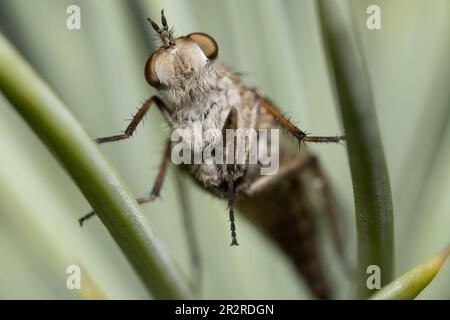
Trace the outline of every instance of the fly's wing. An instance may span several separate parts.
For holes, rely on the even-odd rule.
[[[276,175],[263,177],[254,182],[254,186],[249,188],[249,195],[240,199],[237,204],[241,214],[250,220],[281,248],[280,249],[290,258],[299,273],[303,277],[314,294],[321,299],[331,298],[328,282],[323,271],[322,259],[320,253],[318,227],[315,213],[317,206],[307,191],[311,186],[311,178],[303,173],[314,169],[316,160],[311,154],[306,153],[299,157],[283,161]]]

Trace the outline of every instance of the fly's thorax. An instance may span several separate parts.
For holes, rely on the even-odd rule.
[[[194,153],[201,153],[206,148],[210,146],[215,146],[220,144],[222,139],[221,130],[227,114],[227,108],[222,107],[214,103],[205,107],[201,107],[193,106],[189,108],[180,108],[174,115],[174,122],[175,128],[182,136],[184,142],[191,146]]]
[[[190,71],[182,72],[177,72],[168,75],[167,85],[162,85],[158,90],[163,97],[167,100],[169,104],[176,106],[188,105],[197,103],[207,98],[213,91],[217,82],[216,81],[217,75],[215,71],[215,62],[207,62],[210,64],[199,72]]]
[[[227,165],[225,157],[226,153],[226,141],[224,141],[223,130],[227,119],[233,107],[240,105],[240,101],[241,97],[237,87],[228,86],[227,90],[221,89],[213,90],[211,95],[200,102],[187,104],[177,107],[173,110],[174,129],[178,131],[184,143],[188,145],[191,153],[188,164],[184,163],[183,165],[195,180],[201,185],[216,195],[221,196],[226,196],[226,183],[225,174]],[[241,178],[245,173],[246,165],[237,165],[234,177],[237,179]],[[217,161],[216,155],[220,157],[217,153],[220,148],[223,161]],[[209,155],[212,163],[204,163]],[[222,84],[227,84],[228,80],[223,80]],[[194,163],[195,159],[199,159],[199,163]]]
[[[165,100],[171,105],[176,108],[189,108],[193,106],[201,106],[205,107],[213,103],[226,107],[239,105],[241,98],[239,91],[240,84],[239,79],[227,73],[227,68],[219,62],[215,60],[208,60],[204,66],[200,70],[183,72],[177,69],[184,68],[177,63],[173,67],[173,73],[169,73],[170,79],[165,85],[161,85],[158,90]]]
[[[237,136],[235,141],[234,170],[234,179],[236,183],[236,191],[242,191],[249,184],[260,176],[260,166],[267,166],[266,162],[261,162],[259,150],[264,154],[269,154],[273,157],[278,156],[278,150],[271,150],[271,135],[268,131],[260,144],[259,119],[265,114],[260,109],[257,94],[252,90],[240,84],[224,73],[220,79],[219,84],[204,100],[179,106],[173,109],[173,125],[175,130],[180,130],[183,142],[190,146],[191,161],[187,167],[192,176],[206,188],[221,188],[225,182],[224,174],[229,160],[226,155],[229,150],[226,142],[233,141],[226,133],[227,129]],[[222,162],[205,163],[205,150],[210,150],[222,147]],[[233,108],[237,113],[237,128],[228,128],[226,123]],[[200,159],[201,163],[194,163],[194,159]],[[213,161],[218,159],[213,157]],[[266,147],[265,143],[269,143]]]
[[[191,99],[173,101],[168,97],[169,91],[161,90],[172,108],[172,116],[174,129],[192,129],[195,127],[202,126],[204,132],[210,130],[215,129],[219,131],[223,129],[227,117],[233,108],[239,108],[242,103],[242,96],[240,90],[240,84],[234,79],[225,73],[222,65],[218,63],[215,69],[214,86],[207,88],[198,83],[197,86],[203,88],[195,90],[198,94]]]

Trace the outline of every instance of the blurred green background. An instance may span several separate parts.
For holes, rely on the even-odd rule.
[[[126,127],[126,120],[145,99],[155,93],[144,81],[143,67],[154,46],[151,29],[144,18],[159,19],[159,10],[164,7],[169,24],[175,26],[178,36],[201,30],[211,35],[219,42],[221,61],[243,74],[243,82],[257,86],[270,97],[303,128],[312,133],[333,135],[342,132],[324,56],[314,0],[264,0],[242,1],[173,0],[169,1],[135,0],[58,1],[54,0],[0,0],[0,29],[50,85],[54,88],[93,137],[115,134]],[[396,249],[396,276],[400,275],[446,246],[450,238],[450,62],[450,1],[446,0],[339,1],[361,43],[368,67],[393,189]],[[59,298],[63,299],[96,298],[149,298],[148,294],[99,220],[95,218],[80,229],[77,219],[91,209],[80,192],[4,98],[0,96],[0,298]],[[226,205],[183,180],[179,186],[172,167],[162,193],[163,199],[144,207],[148,220],[174,260],[186,274],[190,274],[189,253],[187,249],[179,187],[188,197],[201,252],[203,273],[201,297],[213,299],[228,298],[268,298],[305,299],[311,297],[287,259],[251,225],[238,216],[240,247],[230,249]],[[149,191],[156,173],[167,129],[162,125],[163,119],[155,109],[147,116],[146,123],[130,141],[102,146],[135,195],[140,197]],[[341,222],[346,231],[346,251],[352,262],[356,259],[353,195],[345,149],[341,146],[319,145],[311,147],[319,156],[333,185],[342,210]],[[327,272],[333,275],[338,298],[350,298],[352,280],[346,276],[328,241]],[[418,298],[450,299],[450,269],[448,265]],[[72,264],[81,265],[84,275],[83,290],[66,290],[66,268]],[[382,29],[371,31],[366,28],[367,6],[374,3],[381,7]],[[66,29],[67,8],[71,3],[81,7],[81,30]]]

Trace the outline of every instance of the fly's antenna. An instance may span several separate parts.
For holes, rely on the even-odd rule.
[[[168,26],[167,21],[164,14],[164,9],[162,9],[161,12],[161,22],[163,26],[164,30],[164,31],[168,31]]]
[[[150,22],[150,23],[152,27],[158,34],[158,35],[162,42],[164,47],[168,48],[169,47],[175,45],[175,43],[173,37],[173,33],[172,28],[170,31],[168,25],[167,20],[164,13],[164,9],[162,9],[161,12],[161,18],[162,28],[155,22],[149,18],[146,19]]]

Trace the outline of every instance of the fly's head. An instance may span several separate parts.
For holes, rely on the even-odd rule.
[[[161,46],[148,58],[145,68],[145,76],[148,83],[165,94],[172,103],[179,104],[189,101],[192,101],[210,91],[214,85],[215,81],[214,65],[218,54],[218,46],[215,40],[209,35],[202,33],[193,33],[186,36],[178,37],[173,37],[173,29],[169,29],[163,10],[161,12],[161,19],[162,27],[153,21],[148,19],[161,41]]]

